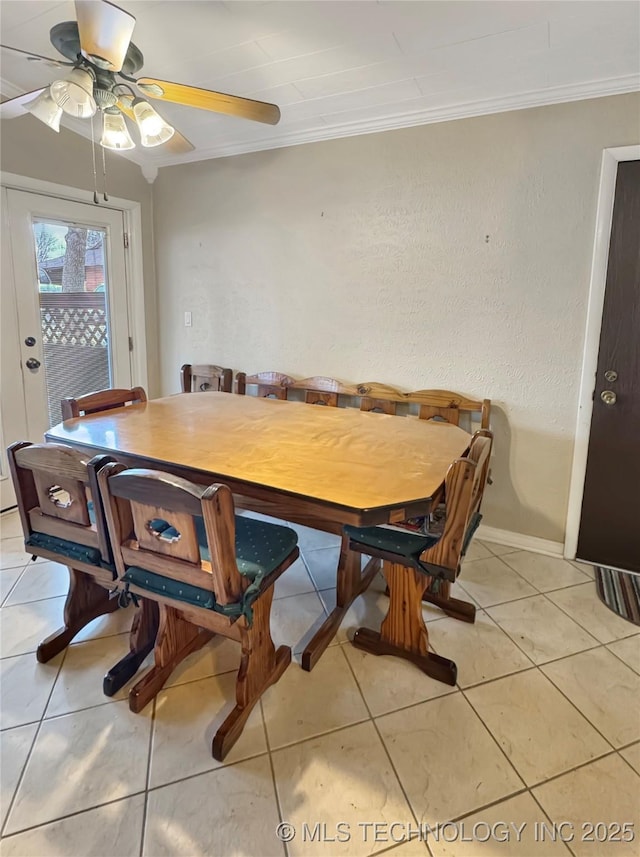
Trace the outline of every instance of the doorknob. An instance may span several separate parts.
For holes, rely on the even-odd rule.
[[[41,365],[40,361],[34,358],[29,358],[26,362],[26,366],[31,370],[37,370],[40,366]]]
[[[600,395],[601,400],[607,405],[611,406],[615,404],[617,400],[617,397],[615,392],[608,390],[604,390]]]

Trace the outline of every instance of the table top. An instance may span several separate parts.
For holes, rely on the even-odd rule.
[[[442,484],[449,464],[469,447],[470,434],[452,424],[361,411],[354,408],[321,407],[303,403],[225,393],[211,392],[181,394],[67,421],[48,430],[46,439],[103,452],[119,452],[142,459],[152,467],[167,461],[188,469],[330,504],[360,510],[390,507],[431,498]]]

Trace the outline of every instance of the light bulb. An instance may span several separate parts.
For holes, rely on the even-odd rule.
[[[147,147],[153,147],[162,144],[168,140],[173,136],[175,129],[166,122],[155,110],[148,102],[143,99],[135,99],[133,102],[133,111],[140,133],[142,146]]]
[[[113,150],[126,150],[134,148],[135,144],[132,139],[126,126],[123,115],[118,111],[111,112],[110,109],[104,112],[103,121],[103,131],[100,143],[105,148]]]
[[[75,67],[65,80],[56,80],[50,86],[51,96],[57,105],[67,114],[79,118],[88,118],[94,115],[97,109],[96,103],[93,97],[93,77],[87,70]]]

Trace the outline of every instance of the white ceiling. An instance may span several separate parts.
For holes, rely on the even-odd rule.
[[[640,89],[640,4],[634,0],[555,0],[551,2],[486,2],[482,0],[379,0],[269,0],[263,2],[188,0],[121,0],[119,4],[137,18],[133,40],[146,57],[140,76],[151,76],[279,104],[283,118],[275,127],[154,100],[154,106],[196,146],[193,152],[175,157],[157,149],[135,148],[129,157],[153,171],[153,167],[455,118]],[[1,0],[0,17],[2,43],[49,56],[58,56],[49,41],[49,28],[61,21],[75,19],[74,4],[68,0]],[[5,98],[46,85],[61,74],[53,68],[1,51],[0,85]],[[69,121],[62,123],[88,136],[89,122]]]

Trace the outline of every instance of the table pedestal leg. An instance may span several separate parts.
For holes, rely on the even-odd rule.
[[[428,675],[449,685],[455,685],[457,677],[456,664],[452,661],[428,651],[428,632],[422,613],[422,597],[425,586],[425,576],[411,567],[385,561],[384,571],[389,587],[389,609],[379,632],[366,628],[358,629],[352,642],[355,647],[376,655],[391,655],[404,658],[412,662]]]
[[[157,603],[149,599],[143,599],[137,608],[130,633],[130,652],[106,672],[103,681],[103,693],[108,696],[112,696],[126,684],[135,674],[149,653],[153,650],[159,626],[159,613]]]
[[[471,623],[475,623],[476,607],[470,602],[464,601],[450,596],[451,584],[449,581],[440,581],[438,591],[433,593],[432,589],[433,583],[428,584],[422,596],[423,601],[431,603],[443,610],[448,615],[461,621]]]
[[[380,567],[380,561],[375,558],[370,559],[362,572],[360,555],[348,549],[348,537],[343,534],[337,573],[336,606],[308,644],[302,655],[302,668],[307,671],[311,671],[336,634],[345,615],[355,598],[367,589]]]
[[[37,648],[36,657],[40,663],[46,663],[66,647],[80,630],[97,617],[113,612],[119,608],[118,599],[110,598],[108,590],[98,584],[88,573],[69,567],[70,583],[63,615],[64,626],[42,641]]]

